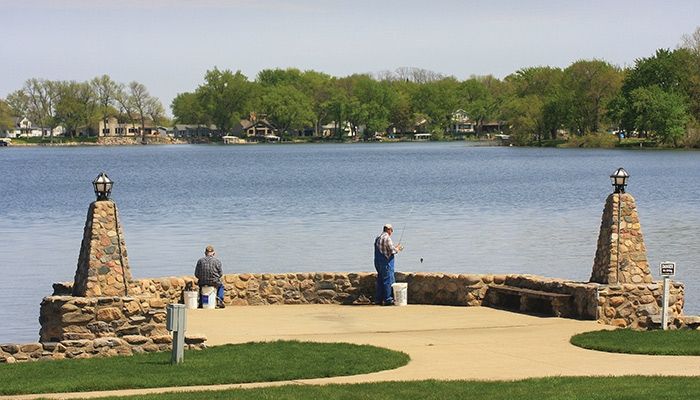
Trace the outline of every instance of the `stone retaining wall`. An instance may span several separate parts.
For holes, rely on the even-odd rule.
[[[170,303],[182,303],[184,289],[192,284],[196,289],[194,276],[136,280],[130,283],[129,292],[133,297],[71,297],[73,283],[58,283],[54,285],[54,295],[45,298],[42,302],[40,315],[40,343],[20,345],[9,344],[0,346],[0,362],[8,362],[47,359],[104,356],[166,350],[171,347],[171,338],[165,327],[166,305]],[[408,282],[408,303],[459,306],[494,306],[494,286],[507,286],[538,291],[570,295],[567,318],[598,320],[602,323],[641,329],[657,324],[662,292],[661,283],[610,285],[584,283],[526,275],[415,273],[397,272],[397,282]],[[294,304],[371,304],[374,298],[376,273],[288,273],[284,274],[228,274],[223,277],[225,288],[225,302],[228,306]],[[675,327],[698,327],[700,318],[682,316],[684,292],[682,284],[674,282],[671,289],[671,320]],[[193,336],[188,338],[190,348],[203,348],[206,338]],[[534,308],[525,312],[544,312]]]
[[[644,329],[645,319],[659,313],[661,302],[661,286],[659,282],[644,284],[605,285],[596,283],[584,283],[531,275],[412,273],[396,272],[396,282],[407,282],[409,303],[462,306],[492,306],[494,302],[489,291],[489,287],[501,285],[547,292],[571,295],[571,318],[597,320],[602,323]],[[225,292],[224,302],[229,305],[320,304],[371,304],[374,297],[376,273],[288,273],[284,274],[228,274],[223,277]],[[165,304],[182,302],[184,289],[188,285],[196,286],[194,276],[155,278],[133,281],[128,291],[136,296],[158,298]],[[684,293],[682,283],[674,282],[671,290],[673,318],[682,315]],[[70,293],[70,282],[53,285],[56,295]],[[620,302],[620,296],[626,300]]]
[[[50,296],[43,299],[40,311],[40,342],[52,342],[66,340],[90,340],[102,337],[116,337],[139,336],[147,338],[156,338],[162,343],[164,336],[170,337],[169,332],[165,329],[166,309],[166,304],[161,298],[111,297],[90,297]],[[139,337],[137,341],[142,341]]]
[[[136,136],[99,136],[97,143],[99,145],[118,146],[121,145],[142,145],[142,139],[140,135]],[[146,135],[146,142],[149,144],[180,144],[187,143],[187,141],[182,139],[165,136],[160,136]]]
[[[171,350],[172,339],[165,327],[166,303],[158,297],[145,298],[125,297],[90,297],[50,296],[43,299],[40,311],[40,320],[41,326],[39,343],[0,345],[0,362],[15,362],[54,359],[99,357]],[[201,349],[205,347],[206,337],[189,334],[186,338],[187,349]]]
[[[661,316],[663,289],[662,281],[646,284],[629,284],[601,286],[598,292],[598,321],[602,323],[622,327],[628,327],[634,329],[644,329],[661,326]],[[674,326],[679,327],[690,325],[682,315],[684,300],[684,287],[682,283],[672,281],[669,290],[669,320]]]
[[[63,340],[59,342],[50,342],[21,344],[0,344],[0,363],[10,363],[32,361],[80,358],[106,357],[122,355],[129,355],[148,352],[167,351],[171,349],[171,337],[163,336],[160,340],[155,338],[147,340],[140,336],[120,337],[103,337],[94,339],[70,340]],[[205,347],[204,343],[205,338],[198,336],[185,338],[186,349],[201,349]]]

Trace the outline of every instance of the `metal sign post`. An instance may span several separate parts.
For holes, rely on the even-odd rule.
[[[668,309],[669,293],[670,277],[675,276],[675,263],[666,261],[660,264],[660,273],[663,277],[663,286],[662,309],[662,326],[663,330],[668,330]]]
[[[167,306],[166,323],[166,329],[173,332],[171,364],[178,364],[184,362],[184,343],[186,320],[186,309],[184,304],[170,304]]]

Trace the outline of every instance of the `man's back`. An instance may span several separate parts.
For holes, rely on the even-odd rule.
[[[198,280],[200,286],[204,285],[215,286],[221,282],[222,270],[221,262],[213,256],[206,256],[199,259],[197,262],[195,270],[195,276]]]

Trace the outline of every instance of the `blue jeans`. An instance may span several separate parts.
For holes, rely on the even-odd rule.
[[[394,258],[393,256],[386,262],[386,258],[377,260],[375,258],[375,268],[377,272],[377,277],[375,299],[375,303],[379,304],[382,303],[384,304],[393,303],[394,299],[393,298],[392,284],[395,283]]]

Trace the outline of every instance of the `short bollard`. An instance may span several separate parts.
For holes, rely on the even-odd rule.
[[[171,364],[178,364],[183,362],[184,358],[184,344],[186,320],[186,309],[184,304],[170,304],[167,306],[166,325],[166,329],[173,332]]]
[[[667,331],[668,327],[669,317],[668,313],[669,303],[669,291],[670,277],[676,276],[675,275],[676,266],[675,262],[665,261],[660,264],[660,273],[663,278],[662,314],[662,329]]]

